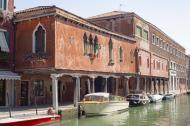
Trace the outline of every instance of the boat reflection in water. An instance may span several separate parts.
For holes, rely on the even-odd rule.
[[[127,121],[127,120],[129,117],[129,113],[127,110],[126,112],[114,114],[109,115],[105,116],[88,117],[84,117],[79,119],[65,120],[61,122],[58,122],[53,124],[45,125],[48,126],[116,126],[125,125]]]
[[[190,126],[190,96],[186,95],[181,95],[172,100],[168,100],[155,104],[148,104],[145,106],[141,106],[129,108],[127,112],[119,114],[106,116],[100,116],[83,118],[70,120],[63,120],[62,122],[58,122],[47,126]]]

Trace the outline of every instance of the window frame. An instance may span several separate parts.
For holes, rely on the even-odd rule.
[[[144,29],[143,31],[142,29],[142,35],[143,39],[147,40],[148,42],[149,38],[149,32],[148,31]],[[145,38],[145,35],[146,35],[147,38]],[[145,34],[145,33],[146,33],[147,34]]]
[[[124,52],[122,47],[120,45],[119,52],[119,61],[121,64],[124,60]]]
[[[114,62],[114,53],[113,46],[113,42],[112,38],[110,38],[108,46],[109,46],[109,63],[113,64]]]
[[[0,1],[2,5],[1,7],[0,5],[0,9],[3,10],[7,10],[8,8],[8,4],[9,0],[1,0]],[[4,2],[6,1],[6,3]]]
[[[46,53],[46,38],[47,40],[46,36],[47,38],[46,30],[42,24],[40,22],[35,28],[32,35],[33,37],[32,46],[33,44],[32,49],[32,53],[37,53],[36,50],[36,41],[35,34],[37,31],[39,27],[43,27],[42,28],[44,31],[44,53]]]
[[[138,37],[139,37],[142,37],[142,27],[141,27],[137,25],[136,24],[135,33]],[[140,36],[139,35],[139,34],[136,33],[138,33],[137,30],[138,28],[140,31],[140,35]]]
[[[45,84],[44,85],[44,80],[36,80],[33,82],[35,91],[35,96],[40,97],[44,96],[45,95],[44,92],[45,94],[44,90]]]
[[[152,34],[152,44],[155,45],[155,34]]]

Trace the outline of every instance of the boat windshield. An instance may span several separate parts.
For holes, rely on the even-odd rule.
[[[139,95],[128,95],[127,98],[139,98]]]
[[[91,96],[86,96],[84,97],[84,101],[98,101],[101,102],[110,100],[106,97],[101,96],[89,95]]]
[[[110,95],[109,100],[112,101],[126,101],[125,97],[118,96]]]

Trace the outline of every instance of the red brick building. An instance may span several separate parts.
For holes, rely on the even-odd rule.
[[[13,21],[14,2],[14,0],[0,0],[0,107],[3,106],[14,105],[14,92],[15,94],[14,86],[15,80],[21,79],[20,78],[17,74],[16,74],[11,71],[14,69],[14,29],[12,19]],[[8,101],[9,98],[9,103]]]
[[[117,11],[112,11],[114,12],[107,12],[109,13],[102,14],[88,18],[88,20],[96,24],[112,31],[118,33],[129,36],[137,40],[138,54],[138,62],[137,67],[140,79],[139,83],[137,83],[136,89],[139,90],[146,90],[146,92],[151,93],[165,93],[169,91],[169,82],[168,84],[169,76],[169,65],[170,57],[163,54],[162,55],[157,51],[153,49],[151,39],[152,41],[152,35],[153,25],[134,13]],[[157,29],[156,28],[158,34],[163,34],[163,32],[162,32]],[[162,52],[159,47],[158,51],[162,53]],[[160,42],[160,38],[158,38],[159,40]],[[174,40],[173,43],[175,43]]]
[[[15,21],[16,33],[16,71],[20,73],[21,77],[21,81],[16,84],[17,89],[16,98],[17,105],[33,105],[36,95],[37,104],[52,104],[52,95],[53,97],[53,106],[57,109],[58,104],[73,103],[83,98],[84,95],[91,92],[109,92],[113,94],[124,96],[128,94],[130,86],[135,83],[136,71],[136,42],[134,38],[129,37],[115,33],[95,25],[84,19],[54,6],[44,6],[24,10],[16,13]]]

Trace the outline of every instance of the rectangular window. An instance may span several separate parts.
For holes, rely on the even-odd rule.
[[[162,48],[163,42],[162,38],[161,40],[160,38],[160,43],[159,44],[160,48]]]
[[[152,44],[155,44],[155,35],[153,33],[152,38]]]
[[[119,61],[122,62],[123,62],[123,50],[120,46],[119,53]]]
[[[136,35],[140,37],[142,37],[142,28],[138,26],[136,26]]]
[[[150,66],[150,62],[148,57],[147,62],[147,68],[151,67]]]
[[[160,70],[160,62],[157,61],[157,70]]]
[[[153,60],[153,69],[155,69],[155,60]]]
[[[44,96],[44,81],[42,80],[37,80],[35,81],[34,81],[35,95],[38,96]]]
[[[159,46],[159,37],[157,37],[156,40],[156,45]]]
[[[7,0],[0,0],[0,9],[5,10],[7,9]]]
[[[142,64],[142,59],[140,55],[139,57],[139,66],[143,65]]]
[[[148,31],[144,30],[143,31],[143,38],[146,40],[148,40]]]

